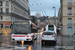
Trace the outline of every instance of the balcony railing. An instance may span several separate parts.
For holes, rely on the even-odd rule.
[[[9,12],[0,12],[0,14],[12,14]]]
[[[3,12],[0,12],[0,14],[3,14]]]
[[[68,23],[67,25],[72,25],[72,23]]]
[[[72,2],[68,2],[68,4],[72,4]]]
[[[68,13],[68,15],[72,15],[72,13]]]
[[[67,5],[69,7],[75,6],[71,3],[73,2],[68,2]]]

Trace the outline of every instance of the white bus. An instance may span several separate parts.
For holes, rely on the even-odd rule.
[[[56,26],[54,25],[46,25],[45,30],[46,31],[52,31],[56,33],[57,34]]]
[[[11,38],[12,36],[12,41],[29,41],[33,42],[36,37],[37,39],[37,34],[38,30],[36,25],[31,22],[31,23],[28,21],[14,21],[13,24],[12,29],[12,33]]]

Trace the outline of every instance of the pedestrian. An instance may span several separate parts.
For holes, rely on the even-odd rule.
[[[75,30],[74,32],[74,41],[75,39]]]
[[[69,30],[68,37],[70,37],[70,32]]]
[[[75,32],[74,30],[74,34],[75,36]]]

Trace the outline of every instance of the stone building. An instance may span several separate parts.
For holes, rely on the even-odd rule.
[[[11,23],[15,20],[29,20],[29,14],[28,16],[29,13],[28,0],[0,0],[0,33],[5,33],[5,35],[8,35],[8,33],[11,33],[11,28],[10,27]]]
[[[59,20],[61,25],[61,29],[63,29],[61,31],[62,35],[70,35],[70,36],[74,35],[75,31],[75,0],[60,0],[60,5],[61,3],[58,15],[59,16]]]

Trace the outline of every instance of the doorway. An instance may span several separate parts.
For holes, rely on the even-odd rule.
[[[9,28],[5,28],[5,34],[3,35],[8,36],[9,34]]]
[[[72,36],[72,28],[68,28],[68,35]]]

